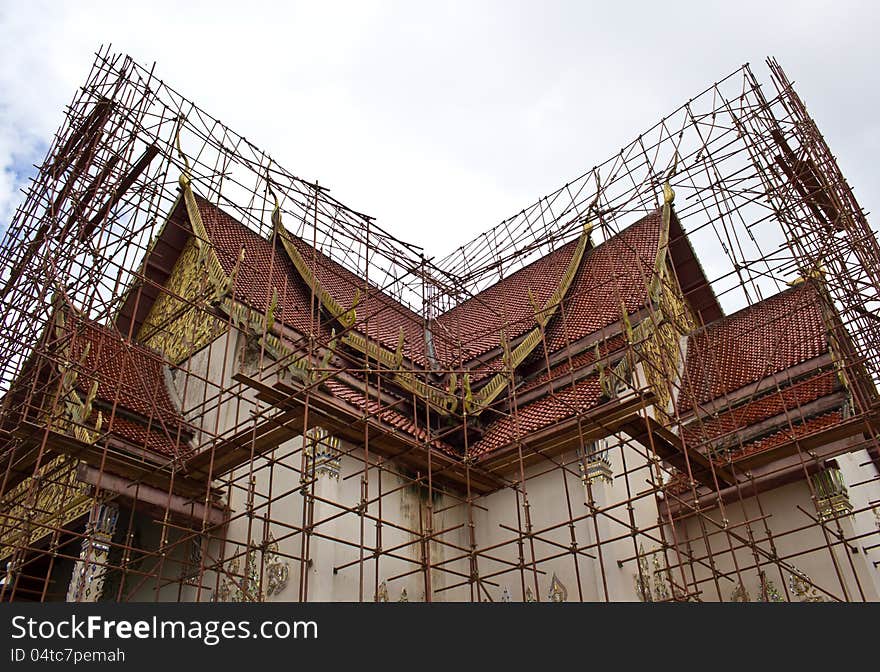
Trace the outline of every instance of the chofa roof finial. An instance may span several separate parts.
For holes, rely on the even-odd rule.
[[[678,160],[679,158],[677,149],[674,156],[674,163],[662,186],[664,198],[664,206],[671,206],[674,201],[675,193],[670,184],[670,180],[674,177],[677,171]]]
[[[272,181],[269,172],[269,166],[267,166],[266,172],[267,190],[272,197],[274,202],[273,210],[271,216],[271,220],[273,225],[276,229],[281,227],[282,222],[281,219],[281,212],[279,199],[272,187]]]
[[[177,151],[185,166],[183,171],[179,177],[179,183],[182,188],[186,188],[189,184],[191,180],[191,167],[188,158],[182,150],[180,135],[184,121],[184,117],[180,116],[175,136],[175,142]]]

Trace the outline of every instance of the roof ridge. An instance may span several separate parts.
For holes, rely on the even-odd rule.
[[[323,251],[320,246],[314,245],[285,227],[286,231],[292,238],[316,252],[322,260],[340,271],[347,276],[346,280],[354,279],[359,283],[365,282],[382,296],[389,299],[409,313],[423,321],[426,318],[385,291],[381,286],[350,269]],[[574,238],[557,248],[539,256],[514,272],[485,287],[478,292],[461,301],[433,318],[436,321],[474,300],[492,289],[523,275],[535,266],[548,258],[576,245],[579,238]],[[658,207],[645,214],[598,244],[591,247],[586,254],[591,256],[659,212],[662,208]],[[214,209],[226,217],[249,236],[262,242],[270,242],[233,215],[199,194],[194,194],[200,205],[204,204]]]
[[[463,300],[437,316],[437,319],[449,314],[460,307],[476,299],[488,291],[503,283],[508,282],[527,271],[551,255],[559,253],[566,248],[576,246],[579,238],[575,237],[557,248],[538,257],[519,269]],[[632,222],[598,244],[592,246],[585,252],[584,261],[591,255],[596,253],[607,245],[660,212],[662,205],[648,212],[638,219]]]
[[[320,246],[316,246],[306,240],[302,237],[290,231],[285,227],[286,233],[293,239],[312,250],[321,257],[319,263],[323,263],[341,271],[333,274],[347,282],[353,280],[353,286],[357,289],[361,289],[360,283],[365,283],[377,291],[379,295],[392,301],[399,306],[406,312],[418,318],[423,319],[417,312],[388,293],[380,286],[374,282],[349,269],[323,251]],[[224,210],[218,205],[211,203],[208,199],[196,194],[196,198],[201,204],[203,203],[221,213],[250,237],[263,243],[272,244],[272,234],[268,240],[250,228],[236,217]],[[304,258],[306,262],[310,262],[313,260]]]

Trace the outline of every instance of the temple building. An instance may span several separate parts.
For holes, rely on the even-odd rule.
[[[755,184],[807,212],[795,222],[827,242],[819,259],[778,206],[773,217],[754,217],[790,241],[786,260],[767,253],[760,273],[736,261],[723,273],[692,237],[712,227],[751,232],[752,198],[719,216],[694,205],[693,193],[723,193],[723,188],[691,179],[703,166],[683,144],[645,180],[616,196],[613,166],[590,194],[555,210],[541,227],[520,217],[504,224],[530,232],[498,244],[477,267],[440,268],[373,231],[370,219],[345,209],[314,184],[293,189],[269,169],[252,170],[260,201],[205,177],[203,155],[191,148],[194,114],[159,138],[137,129],[113,132],[148,143],[139,160],[105,157],[112,121],[130,102],[105,103],[103,89],[97,103],[88,98],[39,173],[68,217],[26,208],[8,234],[40,244],[4,244],[5,352],[9,358],[0,413],[0,556],[3,599],[91,601],[874,601],[880,599],[880,485],[876,342],[860,316],[875,294],[856,300],[845,286],[871,288],[870,249],[855,262],[844,253],[862,219],[837,180],[793,124],[774,140],[775,182],[760,183],[765,165],[750,157]],[[108,56],[95,67],[137,90],[139,79]],[[725,310],[732,279],[748,299],[744,308]],[[138,184],[164,195],[144,206],[134,197]],[[416,300],[399,289],[406,275],[422,290]],[[743,158],[759,144],[740,132]],[[745,178],[731,167],[729,183]],[[738,230],[730,212],[748,222]]]

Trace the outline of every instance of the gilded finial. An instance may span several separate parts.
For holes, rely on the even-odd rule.
[[[267,190],[272,197],[274,202],[273,210],[271,216],[271,222],[276,229],[280,229],[282,225],[280,203],[277,195],[272,188],[272,184],[269,177],[268,168],[266,177],[267,181]]]
[[[394,358],[395,368],[400,369],[402,366],[404,354],[405,334],[402,325],[399,330],[397,346],[395,351]]]
[[[457,392],[458,382],[457,373],[453,370],[450,374],[447,387],[447,393],[453,395]]]
[[[351,327],[357,322],[357,310],[364,296],[364,295],[359,288],[355,288],[355,291],[352,303],[348,310],[342,312],[337,316],[344,326]],[[402,352],[402,345],[401,347],[401,354]]]
[[[454,413],[458,408],[459,400],[456,394],[458,387],[458,377],[455,371],[450,372],[446,393],[445,408],[450,413]]]
[[[278,295],[277,288],[273,287],[272,297],[267,309],[265,320],[264,333],[270,333],[275,323],[275,315],[278,303]]]
[[[594,356],[598,372],[600,388],[603,395],[609,398],[613,397],[613,388],[609,380],[605,365],[600,356],[599,348],[598,341],[595,345]]]
[[[464,396],[464,409],[466,413],[474,411],[474,396],[471,389],[469,373],[465,373],[462,380],[462,388]]]
[[[509,341],[504,330],[500,330],[500,341],[503,349],[502,356],[502,362],[506,368],[513,368],[512,361],[512,355]]]
[[[675,193],[670,184],[670,180],[674,177],[677,171],[678,161],[679,157],[676,149],[673,165],[671,171],[662,185],[664,198],[664,205],[669,206],[673,204],[675,196]]]
[[[534,311],[535,316],[538,323],[541,324],[542,311],[532,291],[530,286],[527,290],[527,296],[530,303]]]
[[[808,279],[822,281],[826,274],[826,267],[821,262],[812,267],[801,271],[798,277],[788,283],[789,286],[793,287],[802,284]]]
[[[379,585],[374,599],[378,603],[386,603],[389,601],[389,597],[387,588],[387,584],[384,579]]]
[[[191,167],[187,157],[182,150],[180,137],[180,133],[182,126],[183,120],[181,117],[175,136],[175,142],[178,154],[183,161],[185,166],[184,170],[179,177],[179,183],[182,188],[184,188],[191,182]]]
[[[594,224],[593,220],[589,220],[584,223],[583,230],[587,238],[591,238],[590,237],[594,228]]]
[[[634,340],[634,332],[629,316],[627,307],[624,301],[621,299],[620,303],[621,317],[628,343],[632,344]]]

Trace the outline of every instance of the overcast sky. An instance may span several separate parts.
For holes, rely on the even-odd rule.
[[[78,85],[84,81],[97,47],[104,42],[144,63],[157,62],[157,75],[304,178],[318,180],[351,208],[373,215],[392,233],[441,255],[597,164],[704,87],[748,61],[768,84],[764,56],[775,55],[789,74],[829,142],[862,205],[872,212],[880,208],[876,158],[880,153],[880,59],[876,45],[879,9],[871,2],[621,2],[374,3],[284,2],[47,2],[0,0],[0,216],[4,226],[22,196],[16,191],[34,170]]]

